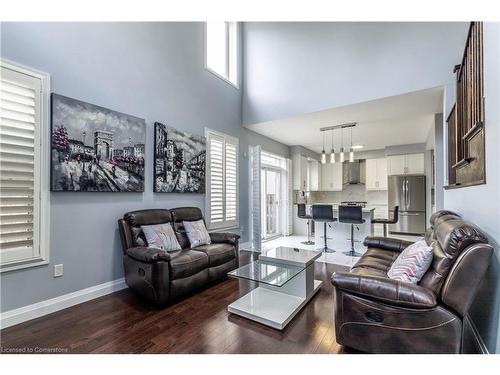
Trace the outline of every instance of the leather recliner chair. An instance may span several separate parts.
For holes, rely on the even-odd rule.
[[[411,242],[391,238],[377,237],[367,237],[364,242],[368,249],[350,271],[334,273],[332,277],[334,288],[334,307],[336,338],[339,344],[366,352],[375,353],[460,353],[462,348],[463,322],[490,261],[493,250],[484,234],[476,226],[461,219],[459,215],[450,211],[439,211],[432,215],[430,222],[431,227],[427,232],[425,238],[428,244],[432,244],[434,255],[431,266],[417,285],[389,279],[387,273],[392,264],[398,256]]]
[[[162,305],[181,296],[185,295],[214,281],[225,278],[228,272],[238,267],[239,236],[231,233],[210,233],[211,244],[191,248],[182,221],[193,221],[203,219],[202,211],[196,207],[183,207],[172,209],[151,209],[128,212],[118,222],[124,257],[125,280],[128,286],[136,293],[150,302],[158,305]],[[148,247],[141,225],[151,225],[171,222],[182,250],[170,252]]]

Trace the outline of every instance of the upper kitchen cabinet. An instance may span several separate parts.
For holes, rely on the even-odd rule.
[[[388,175],[418,174],[425,174],[424,165],[424,153],[417,153],[415,154],[398,155],[388,156]]]
[[[293,189],[296,190],[304,190],[302,191],[308,190],[307,186],[308,180],[308,162],[307,158],[301,155],[297,154],[292,156],[293,180]]]
[[[366,159],[366,190],[387,190],[387,179],[388,181],[387,158],[379,158],[377,159]]]
[[[310,159],[307,165],[308,169],[307,174],[308,179],[307,180],[307,190],[312,191],[318,191],[320,186],[320,166],[319,168],[320,163],[318,161]]]
[[[343,187],[343,169],[341,163],[335,163],[333,164],[329,163],[321,164],[321,191],[342,191]]]
[[[320,164],[317,160],[309,159],[307,157],[297,154],[292,156],[293,172],[293,190],[311,191],[315,191],[319,190],[320,186]]]

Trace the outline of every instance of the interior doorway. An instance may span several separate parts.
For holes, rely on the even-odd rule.
[[[261,181],[261,209],[262,217],[261,221],[262,225],[262,237],[266,240],[272,239],[282,235],[281,230],[281,212],[282,214],[281,205],[281,170],[268,167],[263,167],[261,173],[262,178]]]

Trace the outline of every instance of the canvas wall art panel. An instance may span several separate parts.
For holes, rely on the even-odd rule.
[[[51,165],[51,191],[101,192],[144,192],[145,124],[145,120],[57,94],[52,94]]]
[[[205,193],[205,170],[206,148],[206,138],[181,131],[156,121],[155,126],[154,169],[154,192],[182,193]]]

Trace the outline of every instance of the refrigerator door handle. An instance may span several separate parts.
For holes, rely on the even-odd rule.
[[[403,189],[404,205],[404,211],[408,210],[407,209],[407,181],[405,178],[403,181]]]
[[[407,185],[406,192],[407,195],[406,200],[406,209],[408,210],[411,205],[410,199],[409,184],[408,179],[406,179],[406,187]]]

